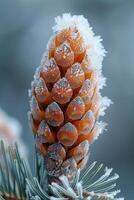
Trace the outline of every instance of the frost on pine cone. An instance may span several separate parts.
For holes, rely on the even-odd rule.
[[[105,123],[99,121],[99,116],[104,115],[104,111],[111,102],[107,97],[101,97],[100,90],[105,84],[105,79],[102,75],[101,69],[102,65],[102,61],[105,54],[105,51],[101,43],[100,37],[95,36],[87,20],[82,16],[72,16],[68,14],[65,14],[61,17],[55,18],[56,24],[53,28],[54,34],[50,39],[46,50],[42,58],[40,66],[36,70],[33,81],[31,85],[30,96],[30,106],[29,119],[32,130],[36,136],[35,139],[37,149],[45,157],[45,165],[49,176],[53,180],[63,174],[65,174],[70,180],[76,172],[78,168],[83,169],[87,163],[89,152],[89,144],[95,140],[105,127]]]

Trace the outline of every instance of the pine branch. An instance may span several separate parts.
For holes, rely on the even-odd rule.
[[[47,199],[54,200],[91,200],[89,199],[96,200],[123,200],[123,198],[118,198],[114,197],[120,192],[120,190],[112,191],[112,189],[116,186],[115,182],[119,177],[117,174],[110,176],[112,172],[112,169],[105,168],[104,170],[104,174],[101,173],[103,166],[102,164],[98,165],[97,165],[96,161],[89,166],[85,172],[80,172],[80,170],[78,170],[72,182],[70,183],[67,177],[63,175],[59,177],[60,183],[58,183],[54,182],[49,185],[49,190],[44,191],[36,177],[32,179],[34,180],[28,180],[27,178],[27,194],[29,198],[34,200],[34,199],[38,198],[38,200],[49,200]]]
[[[2,158],[0,162],[0,200],[60,200],[123,200],[123,198],[116,198],[116,196],[121,190],[111,191],[116,185],[115,181],[120,177],[116,174],[111,176],[112,170],[107,168],[103,169],[103,165],[101,164],[99,165],[95,162],[88,167],[86,171],[82,172],[78,170],[71,183],[67,177],[63,175],[59,177],[59,182],[52,182],[49,186],[47,180],[47,174],[43,167],[44,165],[42,158],[36,150],[35,155],[35,160],[36,172],[34,176],[32,174],[27,163],[22,159],[19,153],[17,145],[15,147],[13,152],[9,146],[8,151],[9,152],[5,152],[5,148],[3,142],[1,142],[1,146]]]
[[[14,149],[11,149],[11,147],[8,147],[8,152],[5,151],[5,149],[3,141],[1,141],[1,145],[0,147],[1,151],[0,170],[0,200],[6,199],[7,200],[13,200],[17,199],[18,200],[22,200],[26,199],[25,186],[26,188],[26,177],[30,179],[31,175],[32,176],[28,166],[26,162],[22,159],[19,153],[17,145],[15,145]]]

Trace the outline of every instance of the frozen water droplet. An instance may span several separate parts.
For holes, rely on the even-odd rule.
[[[59,46],[56,50],[57,54],[58,53],[64,52],[64,54],[67,54],[71,52],[71,50],[70,45],[66,42],[65,42]]]
[[[76,98],[71,101],[67,108],[67,115],[69,119],[76,120],[81,118],[85,112],[85,105],[81,97],[77,96]]]
[[[42,103],[46,102],[48,100],[49,96],[49,92],[44,80],[42,79],[44,78],[40,78],[37,82],[36,80],[35,93],[36,97],[39,102]]]
[[[39,126],[38,131],[38,135],[45,135],[45,134],[47,131],[50,132],[50,129],[48,125],[45,120],[42,120]]]
[[[82,142],[77,146],[75,147],[70,150],[69,149],[68,155],[69,157],[73,157],[74,158],[76,162],[78,162],[86,156],[88,152],[89,148],[89,142],[86,140]]]
[[[86,104],[90,103],[92,95],[93,95],[94,89],[93,91],[93,86],[90,81],[91,80],[86,79],[88,80],[84,80],[86,81],[84,82],[82,87],[81,88],[79,92],[79,94],[83,100],[85,104]]]
[[[54,58],[51,58],[49,61],[48,59],[41,71],[41,75],[44,79],[45,81],[49,83],[53,83],[57,81],[60,77],[60,72],[59,67],[58,67],[56,62]]]
[[[78,137],[77,129],[76,128],[72,123],[69,122],[67,123],[62,127],[60,129],[58,132],[58,135],[57,135],[60,142],[61,143],[65,146],[72,146],[76,141]]]
[[[44,117],[44,111],[41,110],[35,97],[36,96],[32,96],[31,100],[30,101],[30,106],[32,114],[34,119],[38,121],[42,120]]]
[[[36,82],[35,91],[36,95],[38,95],[39,96],[44,94],[44,92],[48,92],[47,86],[46,85],[43,79],[41,78]]]
[[[58,65],[64,67],[62,68],[66,68],[72,65],[74,61],[74,53],[71,48],[69,44],[66,42],[62,43],[59,47],[56,48],[54,55],[54,57]]]
[[[49,146],[48,151],[48,156],[53,159],[56,160],[60,160],[58,159],[63,160],[64,160],[66,156],[66,152],[64,148],[60,143],[55,143],[57,144],[51,144],[53,145]]]
[[[94,116],[92,111],[90,110],[86,112],[82,119],[90,119]]]
[[[64,116],[62,111],[58,104],[56,102],[52,102],[54,103],[49,104],[47,108],[46,109],[46,119],[48,123],[49,124],[54,127],[56,127],[62,124],[64,120]]]
[[[72,65],[71,70],[71,74],[75,75],[79,74],[83,74],[84,73],[81,67],[80,63],[76,63]]]
[[[56,85],[58,88],[62,88],[65,89],[69,87],[70,87],[69,83],[66,78],[63,78],[59,80]]]
[[[61,169],[63,174],[68,177],[69,180],[72,179],[75,175],[77,171],[77,165],[76,161],[72,158],[68,158],[70,159],[65,160],[62,165],[62,168]]]
[[[85,79],[84,71],[82,69],[80,64],[78,63],[76,63],[72,65],[71,68],[68,69],[65,75],[65,76],[69,82],[72,88],[74,89],[80,87],[83,83]]]
[[[52,91],[53,99],[58,102],[58,103],[63,104],[68,102],[72,96],[73,92],[71,87],[67,79],[65,78],[63,78],[61,79],[54,84]]]

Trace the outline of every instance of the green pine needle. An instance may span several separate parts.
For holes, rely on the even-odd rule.
[[[0,170],[0,200],[7,199],[8,197],[22,200],[26,199],[26,191],[25,193],[26,185],[26,177],[30,178],[30,172],[25,162],[20,156],[17,145],[14,146],[16,147],[12,150],[10,146],[6,152],[3,141],[1,141],[0,147],[1,151]]]
[[[97,162],[93,162],[84,172],[80,172],[80,170],[77,171],[76,175],[73,180],[73,182],[69,183],[68,177],[64,176],[59,177],[60,181],[61,181],[61,185],[60,185],[56,183],[52,183],[49,187],[49,196],[46,191],[46,189],[45,191],[37,178],[32,178],[34,179],[29,181],[27,178],[27,193],[33,200],[38,198],[38,200],[68,200],[72,199],[77,200],[123,200],[123,198],[116,198],[116,195],[121,191],[119,190],[112,191],[114,190],[112,190],[116,185],[115,181],[120,177],[116,174],[110,176],[112,172],[112,169],[105,168],[104,169],[103,164],[98,165]],[[46,174],[45,175],[42,180],[45,180]],[[50,191],[51,193],[53,195],[50,195]]]
[[[17,145],[16,144],[13,151],[10,146],[6,152],[4,145],[5,143],[1,142],[0,149],[1,149],[0,172],[0,200],[44,200],[88,200],[123,200],[123,198],[116,198],[116,196],[121,190],[117,190],[113,191],[113,189],[116,185],[115,181],[120,177],[116,174],[111,176],[112,169],[104,168],[102,163],[99,165],[95,162],[90,165],[84,172],[80,172],[80,170],[78,170],[72,182],[70,183],[67,177],[63,176],[59,177],[61,184],[53,183],[50,186],[47,181],[47,174],[44,168],[44,162],[42,158],[35,149],[35,171],[34,175],[32,174],[28,164],[25,160],[21,158]]]

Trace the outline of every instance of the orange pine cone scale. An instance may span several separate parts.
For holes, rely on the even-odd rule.
[[[103,98],[100,93],[100,90],[105,83],[105,79],[102,75],[101,68],[103,58],[105,51],[101,43],[101,39],[95,36],[86,19],[81,16],[73,16],[65,14],[61,17],[57,17],[54,29],[55,34],[50,40],[46,51],[42,58],[40,66],[37,68],[31,88],[30,93],[30,105],[29,120],[32,130],[36,136],[36,146],[38,150],[46,159],[46,167],[48,174],[51,178],[64,174],[71,178],[78,168],[83,169],[87,162],[89,154],[89,144],[95,140],[102,131],[104,127],[104,123],[98,121],[100,116],[104,114],[104,110],[111,102],[105,97]]]

